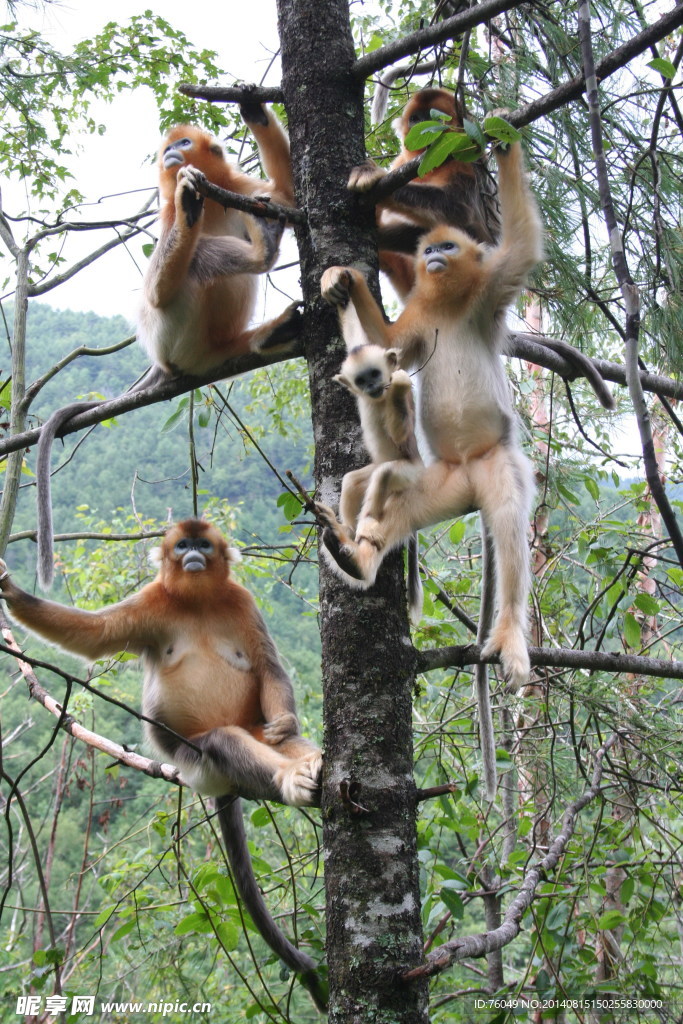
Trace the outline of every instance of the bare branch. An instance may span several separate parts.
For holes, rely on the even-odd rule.
[[[566,648],[549,648],[529,647],[529,655],[532,666],[565,669],[639,674],[643,676],[683,679],[683,662],[632,655]],[[498,655],[485,658],[481,657],[482,645],[469,644],[415,652],[417,672],[428,672],[438,668],[459,668],[484,662],[499,664]]]
[[[291,224],[305,224],[305,215],[301,210],[276,204],[270,201],[269,197],[261,197],[251,198],[239,193],[224,189],[208,181],[199,180],[196,185],[196,190],[201,194],[215,201],[225,208],[233,208],[257,217],[277,220],[284,219]]]
[[[506,11],[518,6],[519,0],[483,0],[466,11],[425,28],[419,30],[376,50],[357,60],[352,70],[353,75],[358,79],[365,79],[380,70],[393,64],[397,61],[433,44],[451,39],[476,26]]]
[[[218,87],[185,83],[181,83],[178,88],[179,93],[192,98],[203,99],[211,102],[240,103],[246,100],[258,103],[283,103],[283,94],[281,89],[277,87],[251,86],[240,86]]]
[[[438,974],[455,962],[467,958],[482,957],[509,944],[520,933],[522,916],[534,900],[538,886],[557,865],[574,833],[577,817],[580,811],[600,794],[604,758],[607,752],[618,740],[618,734],[613,734],[605,744],[598,749],[595,756],[595,766],[590,787],[576,800],[571,803],[564,815],[561,831],[550,845],[547,855],[526,873],[520,890],[507,909],[502,925],[494,930],[449,941],[428,955],[424,965],[402,975],[402,982],[413,981]]]
[[[573,380],[582,376],[572,364],[562,356],[546,346],[546,341],[543,336],[530,334],[523,332],[513,332],[509,336],[506,346],[507,355],[536,363],[555,372],[564,379]],[[664,396],[675,399],[683,399],[683,384],[673,379],[640,370],[640,378],[643,389],[660,397]],[[596,358],[591,358],[592,363],[603,379],[625,386],[627,385],[626,370],[624,365]],[[552,343],[555,339],[547,339],[548,343]]]
[[[57,534],[52,538],[56,542],[68,542],[76,540],[93,540],[99,543],[114,542],[125,542],[143,540],[162,537],[167,533],[165,529],[134,533],[102,533],[90,531]],[[8,538],[8,544],[26,539],[37,543],[37,530],[26,530],[12,535]]]
[[[640,380],[638,357],[640,326],[640,295],[629,268],[625,254],[621,227],[618,223],[610,186],[603,140],[598,88],[598,77],[593,58],[590,7],[588,0],[581,0],[578,11],[578,32],[584,69],[592,141],[600,199],[612,254],[613,267],[623,298],[625,313],[624,343],[625,347],[625,366],[629,391],[640,435],[647,483],[680,562],[683,567],[683,535],[659,474],[649,413]],[[683,23],[683,5],[679,5],[677,11],[679,23]]]
[[[160,380],[147,387],[129,391],[112,399],[104,401],[95,407],[73,416],[61,429],[58,436],[63,436],[94,425],[118,415],[174,398],[180,395],[220,380],[279,362],[303,354],[297,346],[290,351],[258,354],[252,353],[228,360],[223,364],[199,376],[184,375]],[[41,427],[13,435],[0,441],[0,455],[7,454],[36,444],[40,436]]]
[[[154,778],[162,778],[166,781],[178,785],[184,785],[178,770],[175,766],[154,761],[129,750],[105,737],[93,732],[80,724],[69,714],[63,715],[63,706],[41,686],[30,664],[23,660],[23,653],[15,641],[11,630],[3,625],[2,635],[6,644],[14,653],[21,672],[27,683],[30,695],[58,719],[62,719],[61,728],[75,738],[109,755],[119,762]]]

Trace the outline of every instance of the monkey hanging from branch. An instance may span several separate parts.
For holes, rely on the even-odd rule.
[[[505,678],[512,690],[527,683],[530,669],[526,640],[527,602],[530,583],[528,527],[534,488],[532,467],[517,441],[515,414],[501,357],[505,338],[505,316],[542,254],[540,219],[524,173],[520,143],[513,143],[507,151],[496,149],[502,229],[496,247],[480,243],[461,230],[443,224],[422,237],[415,261],[416,283],[397,322],[387,324],[361,273],[356,268],[332,267],[325,272],[320,285],[324,298],[341,308],[350,301],[369,342],[400,351],[400,366],[412,372],[417,385],[417,419],[431,459],[427,465],[390,461],[375,468],[369,478],[353,537],[328,507],[318,503],[317,510],[327,525],[323,532],[323,551],[334,570],[355,588],[370,588],[386,553],[419,529],[480,509],[495,553],[496,614],[484,646],[484,657],[499,653]],[[488,780],[496,766],[485,767]]]
[[[4,562],[0,561],[0,588],[13,618],[52,643],[91,661],[124,651],[142,656],[144,671],[142,703],[146,737],[158,755],[178,765],[184,779],[195,791],[215,798],[221,830],[236,888],[261,935],[273,950],[298,975],[320,1009],[325,1007],[325,991],[312,959],[289,942],[270,915],[254,877],[243,825],[240,798],[272,800],[295,806],[319,805],[321,752],[300,734],[292,685],[251,593],[231,578],[230,568],[237,555],[217,529],[204,519],[190,519],[170,526],[158,551],[159,572],[155,580],[121,602],[94,612],[69,607],[31,595],[14,584]]]
[[[343,479],[339,507],[340,520],[350,532],[354,534],[368,482],[376,467],[384,462],[404,460],[407,465],[416,464],[422,465],[414,432],[415,416],[411,379],[399,365],[399,351],[368,344],[351,349],[335,379],[356,396],[364,443],[372,462],[361,469],[347,473]],[[418,624],[422,615],[423,594],[418,561],[418,537],[415,533],[408,539],[408,604],[411,623]]]

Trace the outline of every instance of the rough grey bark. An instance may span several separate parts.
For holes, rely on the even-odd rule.
[[[353,591],[321,565],[320,594],[325,709],[323,810],[331,1022],[390,1021],[394,1024],[427,1022],[426,984],[402,986],[398,975],[422,962],[419,886],[415,825],[416,809],[412,762],[411,692],[414,680],[414,658],[410,642],[400,561],[398,556],[388,559],[377,585],[363,595]],[[307,215],[308,225],[297,228],[306,316],[304,343],[309,369],[316,454],[315,481],[320,499],[336,505],[342,475],[362,459],[362,447],[353,402],[332,379],[345,353],[334,311],[321,301],[319,283],[322,271],[331,265],[359,261],[376,266],[373,212],[361,211],[346,186],[349,169],[364,158],[363,83],[351,75],[355,60],[347,0],[278,0],[285,105],[289,124],[298,205]],[[354,814],[353,799],[365,809]]]

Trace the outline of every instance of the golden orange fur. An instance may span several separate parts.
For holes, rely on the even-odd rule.
[[[481,245],[459,229],[441,225],[422,237],[416,257],[416,282],[396,323],[387,324],[362,275],[356,268],[332,267],[322,277],[321,288],[324,298],[343,309],[348,299],[369,342],[399,351],[401,367],[412,370],[418,388],[417,421],[431,460],[427,466],[394,460],[374,468],[369,478],[354,536],[325,505],[318,510],[328,525],[322,538],[332,567],[357,588],[371,587],[386,552],[420,529],[479,508],[493,540],[498,586],[498,613],[486,645],[487,653],[500,652],[506,677],[515,688],[527,681],[530,666],[525,638],[526,610],[529,582],[527,531],[533,487],[531,466],[518,445],[509,388],[500,356],[505,338],[505,313],[525,283],[526,276],[541,256],[541,232],[537,211],[524,174],[521,147],[515,143],[507,154],[497,151],[502,230],[498,246]]]
[[[414,227],[429,230],[442,222],[464,230],[478,241],[492,242],[493,238],[479,194],[477,175],[472,164],[451,159],[421,177],[414,178],[409,184],[398,189],[378,206],[378,219],[380,268],[387,276],[400,297],[405,299],[414,285],[414,260],[412,255],[405,255],[405,244],[408,238],[414,238],[413,251],[419,239]],[[453,93],[441,88],[426,88],[415,93],[394,124],[402,149],[389,167],[390,172],[425,152],[406,149],[405,139],[413,125],[431,119],[430,110],[435,109],[449,115],[448,126],[462,128],[462,112]],[[357,191],[367,191],[387,173],[371,160],[352,170],[348,187]],[[401,252],[391,250],[400,246]]]
[[[294,201],[288,138],[274,115],[260,107],[260,118],[250,121],[269,180],[253,178],[228,161],[220,144],[204,131],[188,124],[173,127],[159,149],[160,237],[146,273],[138,327],[139,338],[151,358],[168,373],[199,373],[238,355],[291,341],[295,304],[281,316],[255,330],[247,328],[254,311],[257,292],[256,276],[270,270],[276,258],[284,224],[240,213],[201,196],[195,187],[203,178],[220,187],[250,197],[265,196],[290,207]]]

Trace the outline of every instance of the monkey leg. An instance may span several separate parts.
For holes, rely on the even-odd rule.
[[[528,531],[533,491],[532,466],[517,447],[498,445],[484,457],[474,460],[471,467],[476,499],[492,538],[495,555],[497,615],[483,652],[487,655],[499,652],[505,676],[511,688],[515,690],[528,681],[530,666],[526,639],[527,625],[527,607],[530,582]]]
[[[473,508],[473,491],[465,467],[438,461],[427,467],[406,462],[398,461],[380,465],[373,473],[362,509],[354,541],[348,540],[336,550],[329,544],[332,539],[326,531],[323,538],[330,563],[355,588],[366,589],[374,583],[378,569],[388,551],[406,541],[417,530],[463,514]]]
[[[255,352],[265,352],[280,348],[284,350],[290,347],[300,338],[303,321],[303,316],[300,310],[301,303],[296,301],[291,303],[286,308],[278,317],[266,322],[258,328],[245,332],[240,338],[240,343],[245,345],[244,351],[249,350]]]
[[[371,463],[359,469],[348,472],[344,477],[342,481],[339,508],[339,516],[343,525],[352,533],[354,533],[369,481],[377,464]]]
[[[315,803],[318,785],[319,765],[310,746],[297,748],[297,761],[282,752],[288,741],[276,748],[263,743],[253,737],[248,731],[237,726],[225,726],[188,739],[204,753],[201,757],[191,748],[179,746],[176,752],[176,760],[187,782],[197,791],[213,796],[229,794],[242,796],[249,799],[267,799],[295,805],[310,805]],[[308,743],[299,737],[299,742]]]

